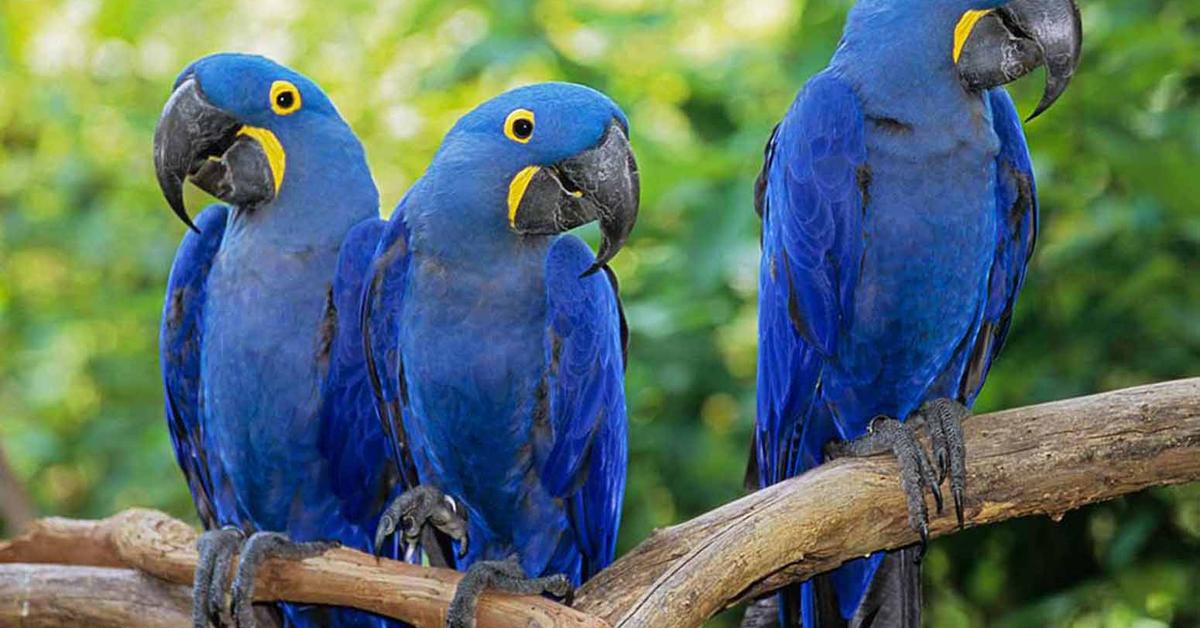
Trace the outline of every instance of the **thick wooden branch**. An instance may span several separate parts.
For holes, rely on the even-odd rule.
[[[110,626],[152,628],[175,628],[191,625],[190,607],[191,597],[189,588],[168,583],[144,573],[127,569],[52,564],[0,564],[0,626],[17,626],[25,628],[80,626]]]
[[[127,511],[101,521],[92,521],[53,517],[36,520],[29,524],[24,534],[8,541],[0,542],[0,563],[52,563],[106,567],[121,567],[126,565],[117,552],[112,540],[112,535],[115,528],[140,511]]]
[[[480,626],[697,626],[720,609],[832,568],[853,557],[913,543],[894,461],[886,457],[842,460],[721,507],[695,519],[658,532],[580,589],[575,611],[541,598],[486,594],[480,604]],[[1066,511],[1154,486],[1200,480],[1200,378],[1137,388],[981,416],[966,423],[968,462],[967,526],[978,526],[1027,515],[1061,516]],[[133,510],[96,523],[53,519],[36,522],[27,536],[0,545],[0,563],[39,562],[135,567],[175,584],[158,592],[132,571],[115,569],[81,572],[73,568],[0,565],[0,600],[27,600],[25,625],[56,625],[52,618],[84,617],[86,625],[158,626],[148,611],[144,620],[120,602],[163,598],[146,604],[166,614],[186,611],[189,584],[195,561],[195,533],[188,525],[152,511]],[[452,571],[423,568],[341,549],[298,563],[269,562],[260,574],[255,598],[354,606],[426,626],[439,626],[459,576]],[[930,522],[934,536],[954,531],[953,514],[947,513]],[[0,625],[8,625],[13,608],[0,608]],[[112,615],[87,616],[89,603]],[[109,581],[124,583],[105,590],[92,584]],[[33,610],[52,619],[31,624]],[[35,590],[23,582],[40,582]]]
[[[288,601],[351,606],[404,620],[418,627],[442,627],[445,621],[445,613],[461,575],[451,570],[428,568],[377,558],[353,550],[340,548],[301,562],[267,561],[256,582],[255,601]],[[0,544],[0,563],[52,563],[133,567],[171,583],[190,585],[196,561],[196,532],[186,524],[157,511],[133,509],[100,521],[49,519],[37,523],[22,537]],[[607,623],[541,597],[485,593],[478,607],[479,627],[505,628],[536,626],[571,628],[607,628]],[[93,581],[68,570],[54,584],[67,600],[81,599],[104,589],[93,588]],[[133,618],[126,622],[85,624],[128,628],[159,625]],[[16,585],[11,580],[24,575],[0,568],[0,592]]]
[[[677,526],[661,530],[582,587],[575,607],[608,620],[614,626],[697,626],[722,608],[831,569],[853,557],[915,543],[917,537],[906,524],[906,509],[894,460],[879,458],[835,461],[789,481],[753,494]],[[1029,515],[1059,517],[1069,510],[1154,486],[1200,480],[1200,379],[1190,379],[995,413],[970,419],[965,425],[968,468],[966,526],[977,526]],[[931,521],[931,533],[938,537],[956,528],[952,511]]]

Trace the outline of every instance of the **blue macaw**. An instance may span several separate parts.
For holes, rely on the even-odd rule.
[[[755,459],[758,486],[771,485],[820,464],[827,456],[892,450],[900,460],[911,525],[921,535],[921,546],[851,561],[777,598],[783,623],[815,628],[841,625],[920,626],[919,558],[928,534],[924,489],[929,488],[941,510],[940,482],[947,474],[961,525],[965,473],[961,426],[1005,338],[1035,240],[1038,219],[1034,177],[1019,117],[1002,85],[1044,64],[1048,83],[1035,117],[1061,96],[1077,64],[1081,42],[1079,13],[1071,0],[860,0],[851,12],[841,42],[828,67],[807,83],[769,140],[754,199],[763,222],[760,280],[759,357]],[[911,415],[923,418],[934,442],[935,467],[903,421]]]
[[[451,533],[459,542],[456,566],[468,571],[450,609],[448,625],[473,625],[474,598],[485,585],[512,591],[565,593],[613,560],[626,473],[626,409],[623,389],[626,331],[614,276],[606,265],[628,237],[637,215],[639,183],[625,116],[607,96],[576,84],[550,83],[519,88],[489,100],[461,118],[445,138],[432,163],[400,203],[379,244],[364,300],[365,341],[381,414],[400,451],[414,460],[422,487],[401,497],[380,530],[380,539],[399,524],[410,541],[425,523],[466,525],[466,535]],[[598,257],[567,230],[598,219],[603,237]]]
[[[378,195],[358,140],[319,87],[302,75],[258,56],[219,53],[192,63],[179,75],[155,133],[155,160],[159,183],[172,209],[192,228],[179,247],[167,287],[160,341],[167,421],[175,451],[205,530],[195,582],[194,624],[219,623],[233,553],[241,554],[234,585],[234,619],[243,626],[255,623],[251,600],[254,569],[265,556],[300,557],[324,550],[330,540],[368,551],[383,508],[403,487],[396,466],[388,460],[389,444],[377,418],[362,351],[359,312],[362,281],[384,224],[378,217]],[[384,626],[384,620],[356,610],[288,604],[259,608],[258,617],[295,626]],[[192,226],[183,203],[183,183],[187,179],[225,202],[205,209]],[[395,558],[398,546],[385,549]]]

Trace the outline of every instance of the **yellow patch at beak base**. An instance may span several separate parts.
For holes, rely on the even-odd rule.
[[[528,166],[516,174],[512,179],[510,183],[508,195],[508,220],[511,226],[515,226],[515,219],[517,211],[529,184],[534,175],[541,169],[537,166]]]
[[[277,137],[270,131],[263,128],[248,126],[244,126],[238,131],[238,135],[244,135],[252,138],[259,143],[267,157],[273,179],[275,191],[278,195],[284,177],[286,166],[286,153]]]
[[[958,62],[965,44],[978,21],[992,11],[990,10],[969,10],[963,14],[955,28],[952,57],[954,62]]]

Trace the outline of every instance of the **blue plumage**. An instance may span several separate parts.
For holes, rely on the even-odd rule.
[[[763,226],[759,324],[758,419],[755,436],[759,483],[765,487],[821,464],[827,444],[863,436],[872,418],[881,414],[903,420],[927,400],[946,397],[971,405],[1002,342],[1033,245],[1037,222],[1032,170],[1016,111],[1002,87],[982,95],[962,88],[951,59],[952,30],[964,10],[1001,4],[942,0],[918,5],[904,0],[862,0],[851,13],[845,35],[828,69],[807,82],[769,141],[757,195]],[[835,600],[821,600],[813,582],[802,584],[800,611],[805,627],[821,626],[821,608],[833,604],[843,621],[853,617],[884,555],[850,561],[829,576]],[[792,592],[784,597],[786,613],[796,598]]]
[[[198,218],[198,233],[187,233],[175,260],[167,290],[161,341],[167,416],[177,456],[206,530],[232,525],[246,532],[281,531],[296,541],[333,540],[367,551],[381,510],[398,487],[395,473],[388,473],[386,437],[377,420],[361,347],[358,307],[362,281],[383,224],[377,217],[378,198],[360,144],[315,83],[260,57],[217,55],[188,66],[175,87],[192,80],[209,103],[242,123],[237,137],[246,136],[246,128],[265,129],[281,146],[287,165],[271,161],[269,173],[283,170],[282,181],[269,202],[250,206],[213,205]],[[291,625],[377,625],[383,620],[357,611],[284,604],[284,614]],[[279,80],[298,88],[302,107],[285,115],[273,112],[284,100],[274,98]],[[245,163],[231,163],[229,181],[245,174]],[[216,138],[217,152],[235,141]]]
[[[568,84],[546,84],[515,90],[492,99],[464,117],[451,130],[429,168],[401,202],[378,246],[372,283],[363,301],[368,353],[378,381],[381,412],[400,449],[410,451],[421,483],[438,487],[468,511],[470,550],[457,564],[463,569],[481,560],[502,560],[515,553],[528,575],[567,574],[576,585],[612,561],[625,479],[624,325],[614,279],[609,271],[583,276],[596,259],[581,241],[570,235],[519,232],[523,212],[535,210],[514,204],[511,182],[527,167],[556,172],[556,195],[571,183],[558,163],[602,143],[613,123],[624,129],[624,117],[611,101],[593,90]],[[531,137],[519,137],[504,129],[519,114],[537,122]],[[578,196],[603,198],[603,191],[584,187]]]

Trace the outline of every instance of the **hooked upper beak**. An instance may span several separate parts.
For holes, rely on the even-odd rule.
[[[579,226],[598,220],[602,235],[602,242],[594,264],[585,272],[585,276],[594,272],[610,261],[625,243],[636,221],[639,206],[640,184],[636,162],[623,126],[615,118],[609,125],[604,135],[594,147],[551,166],[529,166],[518,173],[510,182],[508,204],[510,226],[518,233],[530,235],[548,235],[562,233]]]
[[[954,59],[964,86],[970,90],[985,90],[1012,82],[1042,65],[1046,66],[1046,85],[1042,99],[1028,121],[1033,119],[1048,109],[1065,91],[1079,63],[1082,43],[1082,23],[1078,7],[1074,0],[1013,0],[1005,5],[989,11],[969,11],[962,16],[955,33]]]
[[[278,179],[262,143],[269,131],[244,126],[237,118],[209,103],[195,77],[188,77],[174,91],[164,107],[154,134],[154,155],[157,178],[164,196],[176,215],[193,231],[198,231],[187,214],[183,196],[183,182],[189,179],[201,189],[234,206],[251,207],[272,200],[276,193]]]

